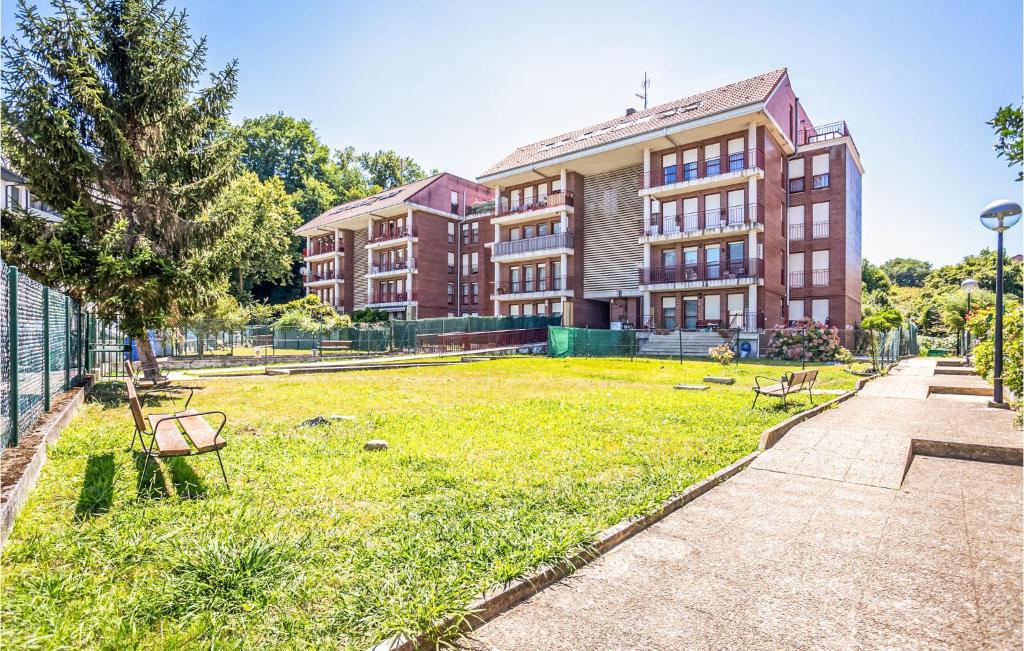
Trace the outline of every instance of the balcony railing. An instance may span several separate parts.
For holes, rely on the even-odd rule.
[[[416,228],[411,229],[403,227],[391,229],[387,232],[382,234],[378,233],[373,238],[368,241],[368,244],[374,244],[382,242],[416,236]]]
[[[738,328],[747,331],[759,330],[764,329],[765,319],[764,314],[752,310],[748,311],[739,311],[731,313],[724,318],[710,319],[698,319],[694,316],[686,317],[679,323],[678,315],[666,318],[662,313],[657,319],[650,315],[644,315],[640,320],[640,329],[663,329],[689,331],[700,331],[729,329],[734,330]]]
[[[416,300],[416,293],[409,291],[384,291],[376,290],[371,293],[369,304],[378,304],[404,302]]]
[[[812,285],[818,287],[830,285],[830,272],[827,268],[822,270],[812,270],[811,276],[812,278]]]
[[[528,280],[506,280],[495,283],[495,293],[500,295],[505,294],[512,294],[551,291],[562,291],[573,286],[574,278],[570,276],[568,277],[540,278],[536,278]]]
[[[789,236],[791,240],[801,240],[805,239],[805,225],[802,223],[795,224],[789,224]]]
[[[805,281],[806,273],[801,271],[794,271],[789,273],[790,279],[790,288],[801,288],[805,286]]]
[[[741,278],[759,278],[763,276],[762,259],[745,259],[733,261],[663,266],[655,266],[639,269],[639,284],[655,284],[689,282]]]
[[[408,271],[414,271],[416,267],[415,259],[403,260],[390,261],[371,265],[369,273],[373,274],[382,273]]]
[[[694,163],[681,163],[656,169],[641,174],[641,188],[654,188],[684,182],[713,178],[726,173],[738,172],[751,169],[764,169],[764,155],[762,150],[752,149],[747,151],[727,155],[717,159]]]
[[[563,232],[536,237],[495,243],[492,255],[496,256],[520,254],[553,249],[573,247],[573,237],[571,232]]]
[[[565,191],[538,196],[527,199],[522,198],[515,202],[506,197],[502,197],[499,203],[498,216],[509,215],[547,208],[566,206],[570,207],[574,206],[574,197],[572,192]]]
[[[829,222],[816,222],[812,224],[812,238],[825,238],[829,236]]]
[[[311,273],[306,276],[306,282],[308,283],[321,281],[334,280],[340,278],[340,275],[336,274],[336,270],[327,270],[321,272]]]
[[[825,141],[850,136],[845,120],[832,123],[812,127],[798,131],[797,136],[797,146],[812,144]]]
[[[661,218],[658,213],[652,214],[652,222],[663,221],[660,225],[653,222],[647,229],[647,235],[665,235],[694,232],[703,229],[718,228],[726,226],[736,226],[763,222],[763,211],[759,205],[754,204],[710,210],[685,214],[674,218]]]
[[[307,257],[340,251],[342,250],[340,246],[339,248],[333,240],[328,242],[318,243],[314,243],[304,249],[305,256]]]

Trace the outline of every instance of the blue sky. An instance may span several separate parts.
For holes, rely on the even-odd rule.
[[[939,264],[952,262],[995,241],[976,219],[979,209],[994,198],[1021,198],[1022,186],[992,150],[993,135],[986,123],[999,105],[1019,102],[1022,94],[1022,17],[1020,0],[960,2],[679,2],[486,2],[374,3],[321,0],[169,0],[188,9],[194,34],[209,36],[211,67],[237,57],[241,70],[236,119],[278,111],[311,119],[322,139],[331,147],[392,148],[417,159],[427,169],[436,167],[471,178],[517,146],[615,116],[640,101],[633,97],[646,70],[652,79],[650,99],[655,104],[781,67],[788,67],[797,92],[815,124],[846,119],[865,163],[863,255],[877,262],[896,256],[920,257]],[[3,33],[10,34],[14,2],[3,0]],[[1009,252],[1020,253],[1024,226],[1009,236]]]

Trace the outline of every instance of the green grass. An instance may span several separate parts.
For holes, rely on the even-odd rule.
[[[504,359],[445,367],[267,378],[220,379],[202,384],[193,406],[228,412],[224,459],[233,488],[225,492],[213,454],[161,463],[151,489],[137,490],[140,461],[126,451],[132,428],[123,402],[88,403],[50,452],[50,458],[4,552],[1,646],[13,648],[363,648],[388,636],[425,630],[440,617],[456,614],[481,590],[573,553],[610,524],[650,510],[672,495],[755,449],[761,430],[806,407],[806,396],[786,411],[769,399],[750,410],[752,375],[780,375],[780,364],[721,367],[704,361]],[[735,375],[738,384],[697,392],[674,391],[675,383],[698,383],[705,374]],[[820,375],[819,387],[851,389],[855,376],[831,366]],[[298,428],[298,422],[319,414],[357,417],[319,428]],[[385,438],[392,448],[385,452],[364,452],[361,445],[370,438]]]

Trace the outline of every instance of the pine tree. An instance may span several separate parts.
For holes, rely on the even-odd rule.
[[[4,212],[3,256],[42,282],[54,285],[96,308],[103,318],[120,320],[123,330],[138,340],[143,361],[155,361],[145,331],[162,325],[172,312],[188,315],[208,307],[224,292],[227,271],[218,267],[207,252],[228,226],[207,214],[207,207],[238,173],[240,142],[226,121],[237,89],[237,61],[210,75],[210,86],[199,88],[207,53],[206,39],[192,39],[185,12],[167,9],[163,0],[53,0],[54,16],[46,16],[19,0],[16,35],[3,41],[3,153],[13,168],[28,178],[36,196],[64,217],[52,225],[23,212]]]

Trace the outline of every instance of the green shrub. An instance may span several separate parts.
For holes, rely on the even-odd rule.
[[[1003,321],[1003,384],[1020,400],[1024,387],[1024,366],[1022,360],[1024,351],[1024,307],[1016,307],[1005,313]],[[971,315],[968,320],[968,328],[973,332],[978,330],[978,324],[983,323],[988,326],[982,338],[973,348],[972,355],[976,367],[980,375],[990,380],[993,376],[995,355],[994,342],[995,329],[994,314],[983,311]]]

